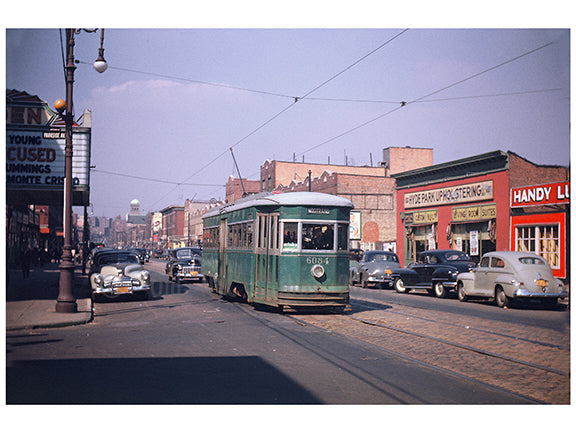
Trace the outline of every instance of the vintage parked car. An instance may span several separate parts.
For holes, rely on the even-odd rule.
[[[145,298],[147,298],[151,288],[150,277],[150,272],[145,269],[140,263],[139,257],[133,253],[127,250],[115,250],[112,249],[100,252],[94,257],[91,269],[90,282],[94,297],[101,295],[106,295],[110,296],[123,295],[140,294]]]
[[[184,247],[171,250],[166,266],[165,271],[170,281],[174,280],[177,284],[185,280],[195,280],[202,282],[204,277],[201,273],[201,249],[194,247]]]
[[[350,271],[350,284],[354,285],[358,283],[366,288],[370,285],[392,287],[394,281],[392,276],[393,270],[401,268],[397,255],[391,251],[371,250],[363,253],[356,265],[352,264]]]
[[[493,298],[499,307],[507,307],[512,300],[530,299],[537,299],[551,306],[556,305],[558,300],[569,296],[562,282],[554,277],[550,265],[539,255],[532,253],[509,251],[503,252],[491,252],[483,256],[478,267],[471,273],[458,275],[458,297],[460,301],[465,301],[472,297]]]
[[[417,262],[411,264],[406,268],[397,269],[393,272],[394,286],[398,293],[407,293],[412,289],[426,289],[429,293],[441,298],[446,297],[449,291],[456,288],[457,276],[462,273],[468,273],[477,266],[468,255],[462,252],[454,250],[429,250],[419,253]]]

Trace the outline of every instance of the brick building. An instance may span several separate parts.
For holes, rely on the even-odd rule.
[[[413,148],[408,146],[406,147],[391,147],[383,149],[383,159],[382,164],[388,169],[388,175],[390,175],[433,165],[433,148]]]
[[[251,180],[243,178],[241,179],[230,176],[226,184],[226,202],[232,203],[246,195],[255,194],[261,192],[260,181],[256,180]]]
[[[528,211],[523,207],[511,210],[511,191],[516,188],[545,183],[566,182],[565,188],[569,179],[569,171],[567,167],[537,165],[512,152],[495,151],[476,156],[391,175],[396,180],[397,196],[397,252],[403,266],[413,262],[417,253],[427,249],[456,249],[469,253],[474,260],[478,260],[485,253],[496,250],[514,250],[535,251],[549,260],[557,277],[565,277],[567,268],[568,238],[567,234],[568,208],[566,204],[551,203],[537,207],[535,211]],[[533,227],[526,231],[522,227]],[[524,216],[531,212],[531,217]]]
[[[177,248],[186,245],[186,239],[184,235],[184,206],[172,205],[161,210],[162,218],[162,240],[166,248]]]

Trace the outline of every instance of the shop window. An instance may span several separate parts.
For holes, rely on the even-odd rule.
[[[516,226],[516,250],[522,252],[531,252],[541,255],[550,265],[554,269],[560,269],[560,250],[559,227],[558,223],[553,225],[529,226]]]
[[[452,235],[454,244],[453,248],[469,254],[470,254],[472,262],[478,262],[483,255],[489,252],[496,250],[496,243],[490,239],[489,226],[488,222],[481,222],[479,223],[474,223],[452,224]],[[470,238],[470,232],[477,231],[478,233],[478,254],[476,255],[471,255],[471,251]]]

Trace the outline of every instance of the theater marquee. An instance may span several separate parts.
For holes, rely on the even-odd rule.
[[[453,204],[487,200],[493,199],[493,181],[489,181],[453,186],[430,190],[414,192],[405,194],[404,199],[405,209]]]
[[[61,200],[65,175],[65,135],[64,128],[44,127],[17,127],[13,128],[7,127],[6,132],[6,189],[9,194],[14,197],[22,194],[29,197],[35,197],[33,202],[45,204],[55,204]],[[73,150],[72,169],[74,205],[85,205],[88,196],[89,186],[90,148],[90,128],[76,127],[73,133]],[[40,202],[37,197],[43,197]]]

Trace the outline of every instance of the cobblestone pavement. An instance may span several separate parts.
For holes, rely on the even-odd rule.
[[[535,326],[518,325],[507,323],[505,327],[501,321],[480,319],[459,314],[427,310],[401,305],[396,305],[391,309],[353,311],[345,315],[296,315],[295,319],[379,346],[387,350],[467,376],[471,378],[551,404],[570,404],[570,331],[562,332],[545,329]]]

